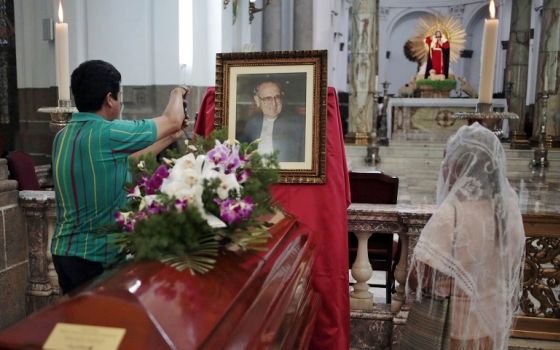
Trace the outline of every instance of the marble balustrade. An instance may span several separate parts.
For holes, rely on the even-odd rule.
[[[560,266],[559,262],[560,250],[560,213],[544,212],[546,213],[523,213],[523,218],[526,236],[526,255],[524,269],[524,278],[519,312],[512,336],[536,339],[560,340]],[[392,324],[392,343],[397,344],[402,327],[405,323],[409,308],[405,296],[405,284],[411,255],[421,231],[437,207],[433,205],[406,205],[364,204],[352,203],[348,210],[348,230],[360,234],[366,233],[370,235],[381,234],[398,234],[402,243],[400,259],[395,272],[395,278],[397,285],[390,309],[393,315]],[[350,301],[354,313],[374,309],[373,294],[367,301],[371,304],[364,307],[363,295],[357,304],[351,293]],[[363,267],[369,263],[366,256],[356,256],[366,260],[355,263]],[[366,282],[370,276],[358,276],[357,283]],[[359,244],[367,245],[367,240],[359,240]]]
[[[50,243],[56,219],[55,200],[54,191],[19,191],[19,204],[24,214],[28,239],[29,253],[29,275],[28,284],[26,292],[26,313],[29,314],[49,304],[60,295],[56,272],[52,263],[52,257],[50,253]]]
[[[560,340],[560,270],[558,260],[560,253],[560,213],[523,213],[525,231],[527,236],[523,291],[521,296],[520,311],[516,328],[512,334],[519,337]],[[395,272],[396,290],[390,307],[393,343],[397,342],[401,327],[405,323],[409,308],[405,296],[405,285],[410,257],[421,231],[437,207],[433,205],[407,205],[363,204],[353,203],[348,210],[348,230],[362,236],[381,234],[398,234],[402,244],[399,263]],[[19,204],[24,214],[29,245],[29,276],[26,303],[27,314],[46,305],[60,295],[49,246],[56,218],[54,191],[20,191],[19,196]],[[373,310],[373,296],[364,299],[363,292],[359,297],[361,307],[352,309]],[[357,255],[364,261],[358,263],[363,267],[369,264],[366,254]],[[357,277],[357,283],[366,282],[369,277],[362,275]],[[359,249],[366,250],[367,240],[361,240]],[[372,307],[362,307],[369,302]]]

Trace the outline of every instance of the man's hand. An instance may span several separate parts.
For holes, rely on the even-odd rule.
[[[161,117],[154,118],[157,127],[158,133],[157,139],[159,140],[176,132],[181,129],[186,116],[185,111],[186,97],[190,91],[190,89],[186,87],[176,87],[171,91],[168,104]]]
[[[172,142],[174,142],[181,139],[185,137],[185,133],[182,129],[170,135],[170,137],[172,140]]]

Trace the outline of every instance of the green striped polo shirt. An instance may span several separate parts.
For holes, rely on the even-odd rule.
[[[118,247],[108,243],[108,234],[99,233],[99,229],[114,222],[114,213],[126,205],[126,192],[123,185],[130,180],[128,169],[128,156],[133,153],[150,145],[156,141],[157,129],[154,121],[149,119],[141,120],[120,120],[108,121],[94,113],[74,113],[69,124],[56,135],[53,144],[52,165],[56,199],[57,221],[51,244],[52,255],[67,256],[74,256],[101,263],[105,266],[113,262],[118,252]]]

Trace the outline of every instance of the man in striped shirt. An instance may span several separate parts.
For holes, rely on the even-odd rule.
[[[126,205],[125,181],[130,180],[127,167],[129,158],[150,152],[156,154],[183,135],[181,128],[184,119],[183,100],[188,92],[187,88],[175,88],[171,92],[168,104],[161,116],[142,120],[118,120],[121,106],[120,86],[121,76],[117,69],[109,63],[99,60],[85,61],[74,70],[71,76],[71,87],[78,112],[73,114],[69,124],[54,137],[52,160],[56,199],[57,221],[51,244],[53,261],[63,293],[67,293],[87,281],[99,275],[117,259],[118,247],[110,242],[110,233],[100,233],[100,228],[114,222],[114,213]]]

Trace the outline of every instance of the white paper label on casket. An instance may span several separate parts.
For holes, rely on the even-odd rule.
[[[43,350],[117,350],[125,334],[126,329],[122,328],[85,325],[62,323],[57,323],[43,346]]]

